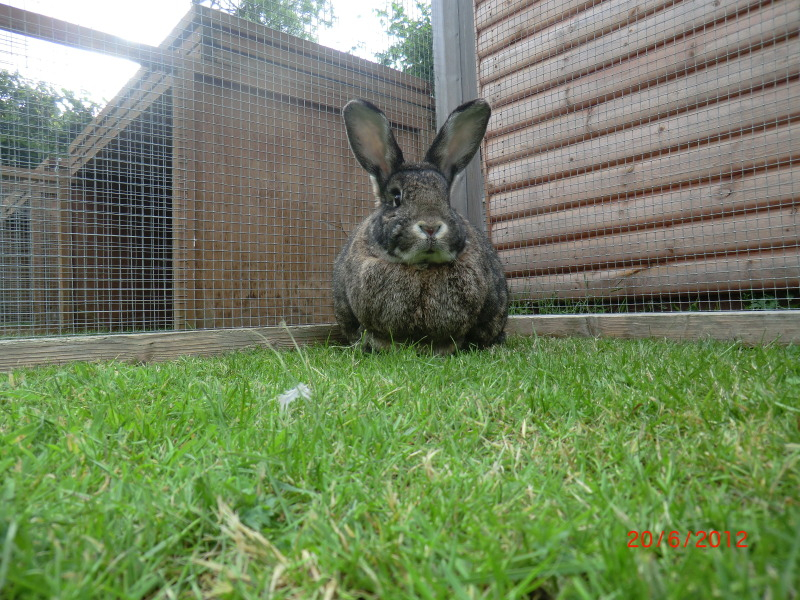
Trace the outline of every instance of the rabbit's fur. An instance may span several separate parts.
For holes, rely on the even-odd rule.
[[[491,112],[485,100],[475,100],[455,108],[441,129],[421,163],[406,163],[391,130],[390,123],[384,113],[365,100],[352,100],[343,110],[348,137],[354,155],[371,177],[378,208],[356,228],[335,261],[333,273],[334,316],[350,343],[362,342],[364,350],[381,350],[396,342],[430,345],[435,352],[445,354],[467,347],[486,347],[503,341],[508,309],[508,292],[502,265],[489,239],[450,207],[449,194],[454,180],[478,150]]]

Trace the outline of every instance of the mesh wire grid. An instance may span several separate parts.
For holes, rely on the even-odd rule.
[[[800,226],[797,209],[800,186],[797,119],[800,109],[800,15],[796,2],[736,0],[704,1],[644,0],[484,1],[475,3],[480,92],[495,106],[484,150],[489,228],[505,265],[518,310],[525,313],[600,312],[800,308]]]
[[[417,3],[375,3],[357,8],[345,3],[304,3],[306,12],[275,17],[275,9],[301,5],[283,1],[214,2],[214,6],[179,0],[181,16],[154,50],[109,37],[107,32],[70,27],[34,13],[6,10],[8,29],[0,39],[0,67],[7,83],[3,109],[0,278],[2,284],[0,332],[4,335],[200,329],[329,323],[333,321],[330,281],[332,260],[354,226],[372,209],[374,202],[368,178],[351,155],[339,111],[350,98],[366,98],[386,111],[408,156],[419,158],[432,138],[435,122],[430,74],[433,65],[428,6]],[[75,90],[101,87],[93,70],[126,71],[108,99],[95,103],[91,90],[70,95],[47,79],[49,63],[65,52],[84,68],[69,82]],[[138,53],[141,66],[117,59],[99,68],[92,60],[99,52],[109,54]],[[311,40],[328,38],[346,50],[335,50]],[[65,43],[41,42],[37,35]],[[96,50],[67,49],[64,44]],[[117,21],[126,16],[113,8]]]
[[[289,34],[231,14],[237,4],[183,4],[151,51],[111,37],[90,19],[81,30],[50,21],[45,3],[15,5],[45,15],[22,14],[10,32],[0,32],[0,70],[3,74],[2,158],[0,169],[0,335],[176,330],[333,322],[329,285],[332,260],[348,234],[373,206],[368,179],[349,152],[339,109],[353,96],[371,100],[388,114],[407,157],[420,158],[435,132],[431,47],[424,33],[428,6],[408,1],[361,7],[362,17],[328,35],[324,23],[351,9],[334,1]],[[502,256],[517,313],[652,311],[743,308],[798,308],[800,265],[798,131],[800,52],[800,13],[794,1],[709,0],[703,1],[487,0],[474,4],[479,91],[494,107],[482,154],[488,232]],[[105,86],[102,97],[63,93],[52,66],[84,65],[71,91]],[[117,57],[133,52],[141,59],[135,64]]]

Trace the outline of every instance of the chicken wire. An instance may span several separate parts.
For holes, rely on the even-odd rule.
[[[495,108],[484,147],[489,232],[500,253],[518,313],[553,313],[800,308],[800,225],[798,213],[800,186],[800,38],[800,14],[796,1],[693,0],[488,0],[475,2],[479,89]]]
[[[146,3],[122,7],[110,3],[23,1],[0,7],[0,61],[2,116],[0,145],[0,336],[200,329],[333,323],[330,277],[334,257],[354,227],[374,206],[369,180],[350,153],[340,111],[350,98],[366,98],[385,110],[409,159],[421,158],[435,128],[429,13],[426,3],[404,1],[363,3],[271,1],[266,12],[243,11],[244,2],[165,0],[149,8]],[[125,41],[160,27],[164,30],[157,39]]]
[[[408,0],[358,7],[336,0],[288,34],[229,14],[237,3],[179,0],[112,10],[117,29],[94,12],[76,10],[84,4],[18,0],[19,14],[0,4],[0,71],[3,75],[0,174],[0,332],[2,336],[195,329],[331,323],[330,272],[335,253],[372,204],[369,181],[350,153],[339,114],[349,98],[365,97],[387,112],[408,159],[419,159],[435,133],[434,94],[427,4]],[[799,308],[800,265],[798,219],[798,91],[800,14],[792,0],[755,1],[488,0],[474,4],[478,93],[494,108],[482,153],[487,231],[502,256],[517,314],[548,313]],[[128,42],[127,25],[144,13],[149,30],[166,21],[159,38]],[[446,37],[457,37],[456,23],[434,23]],[[22,100],[7,91],[16,85],[34,89]]]

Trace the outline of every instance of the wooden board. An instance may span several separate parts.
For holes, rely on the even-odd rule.
[[[732,217],[697,221],[672,226],[644,229],[620,234],[602,235],[583,239],[504,250],[499,253],[507,275],[534,275],[578,270],[631,267],[709,255],[727,254],[749,250],[762,250],[800,245],[800,203]]]
[[[13,217],[20,208],[30,206],[31,198],[39,196],[53,194],[58,187],[59,176],[54,173],[39,172],[35,170],[10,167],[0,165],[0,224]]]
[[[116,95],[117,102],[109,102],[99,115],[93,119],[73,141],[68,150],[70,156],[68,167],[70,174],[75,174],[119,135],[120,131],[125,130],[172,87],[172,78],[160,72],[149,72],[141,70],[126,87],[125,93]]]
[[[543,0],[505,0],[502,2],[497,2],[490,0],[477,0],[475,3],[475,20],[476,30],[479,32],[497,22],[529,6],[543,3]]]
[[[257,42],[257,46],[262,48],[259,52],[274,52],[263,48],[269,47],[286,51],[298,57],[296,63],[307,67],[314,63],[319,63],[344,67],[353,73],[355,77],[374,78],[389,81],[405,89],[427,94],[428,84],[419,78],[356,56],[343,52],[245,20],[227,13],[193,4],[191,13],[194,26],[221,32],[230,32],[236,36]]]
[[[123,361],[128,362],[147,362],[171,360],[186,356],[208,356],[257,347],[262,347],[286,350],[315,343],[339,343],[343,342],[336,325],[314,325],[302,327],[270,327],[222,330],[64,337],[0,340],[0,373],[24,367],[75,362]]]
[[[704,145],[598,170],[493,195],[489,200],[490,216],[522,214],[526,211],[537,211],[567,209],[596,200],[662,190],[678,184],[684,185],[727,176],[735,176],[753,169],[790,163],[793,156],[800,154],[800,122],[786,126],[770,128]]]
[[[44,365],[107,361],[146,362],[166,361],[189,356],[210,356],[259,347],[287,350],[318,343],[344,343],[336,325],[314,325],[301,327],[274,327],[202,331],[0,340],[0,373]],[[568,337],[607,337],[627,339],[658,338],[680,341],[723,340],[755,345],[771,343],[785,344],[800,343],[800,313],[796,311],[739,311],[724,313],[705,312],[661,314],[652,313],[596,315],[511,316],[505,329],[509,335]]]
[[[59,221],[61,217],[58,200],[59,181],[52,183],[50,189],[32,194],[29,201],[30,213],[29,229],[30,233],[30,256],[31,276],[30,287],[33,303],[33,333],[50,333],[57,332],[60,324],[58,289],[60,276],[58,255],[60,248],[58,242]]]
[[[195,67],[195,74],[208,83],[222,87],[235,87],[261,97],[267,101],[314,105],[319,109],[338,114],[347,102],[354,98],[362,98],[370,101],[382,108],[392,122],[417,130],[433,128],[433,100],[429,95],[423,105],[410,102],[404,90],[382,86],[379,82],[365,81],[339,81],[330,77],[300,72],[295,65],[282,65],[244,58],[228,51],[215,49],[213,63],[200,64]]]
[[[51,332],[58,326],[58,252],[57,223],[59,216],[57,196],[61,179],[67,179],[63,175],[36,170],[0,166],[0,313],[0,330],[23,331],[29,334]]]
[[[800,164],[792,167],[773,169],[744,177],[729,178],[709,184],[675,189],[664,192],[626,197],[560,211],[542,213],[533,216],[496,222],[490,226],[493,243],[500,248],[563,241],[594,235],[608,234],[658,226],[674,225],[693,220],[703,220],[800,202]]]
[[[0,4],[0,29],[51,42],[79,49],[102,53],[108,55],[153,65],[168,65],[170,58],[162,49],[128,40],[92,29],[8,5]]]
[[[733,311],[723,312],[653,313],[619,314],[510,316],[506,330],[509,335],[563,337],[602,337],[628,339],[657,338],[684,342],[708,340],[736,341],[751,345],[800,343],[800,311]]]
[[[754,89],[791,79],[800,73],[800,37],[769,47],[662,84],[649,87],[640,91],[623,95],[599,104],[536,124],[524,129],[490,139],[486,147],[490,166],[579,141],[585,138],[611,133],[616,129],[652,122],[678,111],[685,111],[724,100],[728,97],[744,94]],[[606,135],[603,140],[613,139]]]
[[[515,299],[578,299],[635,297],[645,299],[652,297],[657,301],[661,297],[685,293],[728,292],[795,288],[800,286],[800,247],[786,249],[684,261],[639,267],[593,271],[583,271],[534,277],[522,277],[509,279],[509,289]]]
[[[306,47],[302,51],[271,43],[266,39],[247,37],[224,31],[214,31],[211,35],[214,41],[204,51],[203,62],[223,72],[218,75],[223,79],[241,80],[246,76],[257,81],[248,81],[248,85],[258,88],[267,87],[274,92],[300,98],[308,102],[341,108],[346,102],[355,97],[365,98],[380,106],[386,106],[390,120],[400,123],[419,122],[414,126],[420,129],[429,127],[430,113],[433,102],[428,83],[375,63],[356,66],[347,54],[337,53],[330,55],[320,52],[310,61]],[[402,111],[402,116],[396,116],[393,111]],[[294,86],[284,90],[280,86]],[[292,89],[303,90],[298,93]],[[399,100],[402,104],[394,105]]]

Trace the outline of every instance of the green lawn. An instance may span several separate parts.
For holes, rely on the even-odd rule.
[[[383,355],[365,355],[350,349],[317,347],[284,354],[263,350],[153,365],[80,364],[0,374],[0,598],[399,598],[621,598],[798,598],[800,587],[800,347],[749,348],[737,344],[533,339],[513,339],[503,348],[442,358],[419,355],[407,349]],[[281,410],[276,396],[303,382],[313,393]]]

